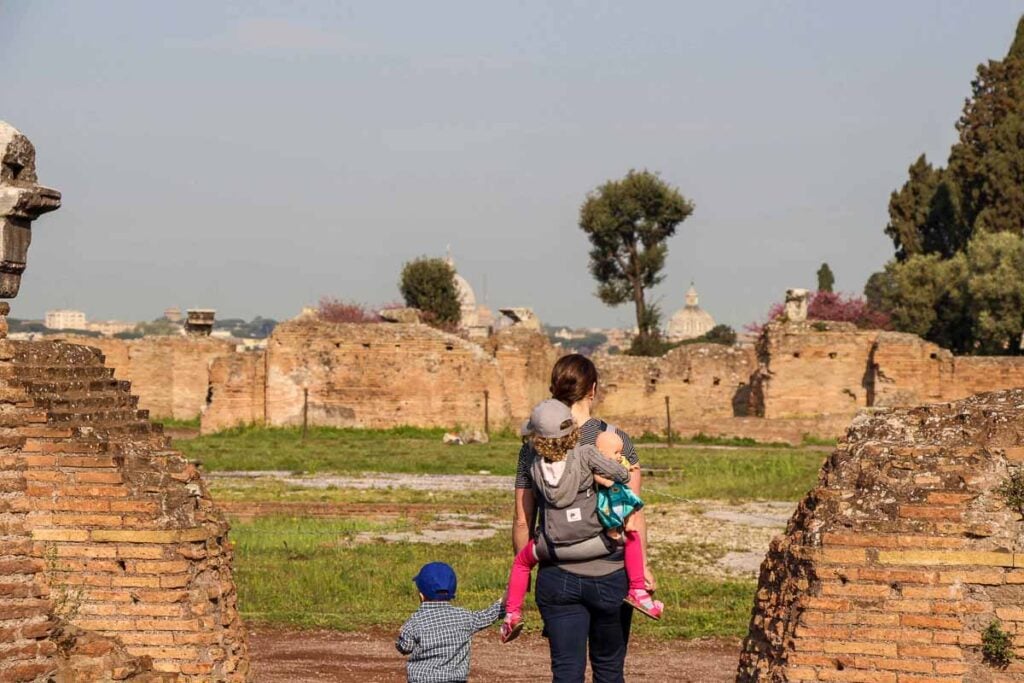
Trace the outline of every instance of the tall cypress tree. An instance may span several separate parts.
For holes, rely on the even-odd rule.
[[[963,218],[973,231],[999,232],[1006,231],[1021,234],[1024,223],[1024,16],[1018,23],[1015,39],[1005,59],[980,65],[972,85],[972,96],[967,101],[957,127],[960,139],[951,150],[949,169],[963,201]]]
[[[1016,353],[1024,319],[1015,311],[1024,301],[1024,248],[1020,237],[1024,232],[1024,16],[1018,22],[1015,38],[1005,58],[980,65],[956,127],[960,137],[951,149],[947,168],[933,167],[922,155],[909,169],[909,180],[890,196],[888,233],[897,251],[883,274],[875,274],[869,284],[870,293],[891,315],[898,329],[915,332],[960,353]]]

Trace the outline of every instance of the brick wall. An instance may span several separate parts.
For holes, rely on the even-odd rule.
[[[115,379],[95,349],[61,343],[0,341],[0,456],[6,463],[0,485],[4,513],[21,517],[3,529],[15,536],[4,545],[0,584],[0,639],[20,649],[35,644],[16,665],[7,660],[13,650],[0,649],[0,680],[35,680],[10,673],[18,666],[69,667],[85,680],[108,680],[103,667],[120,667],[115,673],[123,679],[138,674],[142,679],[244,681],[247,669],[245,634],[237,614],[226,522],[214,506],[196,469],[167,446],[167,440],[148,422],[126,382]],[[61,649],[63,661],[51,661],[55,637],[69,638],[75,642]]]
[[[716,423],[745,413],[750,376],[758,366],[754,350],[751,346],[730,347],[712,344],[695,344],[679,347],[658,358],[644,358],[619,355],[600,355],[594,358],[600,375],[599,387],[600,403],[595,409],[602,417],[635,434],[647,432],[663,434],[667,427],[665,397],[669,397],[673,430],[683,434],[695,433]]]
[[[1017,656],[1024,655],[1024,560],[1019,540],[1024,529],[1021,515],[1007,505],[998,489],[1024,462],[1024,390],[981,394],[959,402],[908,409],[887,409],[857,418],[822,470],[818,485],[799,506],[784,535],[775,539],[761,568],[758,590],[739,668],[738,681],[868,681],[902,683],[1024,680],[1024,664],[1016,662],[1001,670],[981,661],[982,631],[995,620],[1011,635]]]
[[[311,425],[389,427],[398,425],[483,427],[485,390],[489,392],[489,414],[492,427],[518,423],[545,391],[555,352],[540,333],[515,329],[503,332],[487,340],[486,347],[420,324],[336,324],[294,320],[275,329],[264,354],[240,354],[216,360],[211,370],[210,400],[202,419],[204,433],[234,425],[265,421],[269,426],[301,425],[304,393],[308,389],[308,418]]]
[[[226,340],[203,337],[148,337],[136,340],[123,340],[112,338],[68,337],[66,341],[99,349],[105,356],[108,367],[115,368],[115,377],[132,382],[134,391],[139,395],[141,408],[148,410],[154,418],[192,419],[198,416],[205,405],[209,379],[209,366],[215,358],[234,352],[235,344]]]

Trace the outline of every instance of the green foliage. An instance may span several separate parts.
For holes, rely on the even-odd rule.
[[[402,270],[399,288],[406,305],[423,311],[427,320],[443,327],[456,327],[461,320],[461,312],[455,280],[455,270],[443,259],[422,257],[405,264]]]
[[[984,660],[995,667],[1003,668],[1009,665],[1014,657],[1012,637],[1002,629],[1000,624],[997,620],[993,620],[982,634],[982,652]]]
[[[957,353],[973,353],[991,355],[1018,354],[1021,334],[1024,329],[1024,238],[1010,233],[983,233],[973,237],[965,250],[946,260],[935,254],[913,256],[902,262],[891,262],[885,271],[892,286],[882,293],[883,307],[891,316],[896,329],[917,334]]]
[[[180,335],[182,329],[181,325],[163,319],[159,319],[152,322],[141,322],[134,328],[133,333],[139,336],[169,336]]]
[[[822,263],[817,272],[817,291],[833,292],[835,280],[834,275],[828,263]]]
[[[642,336],[638,335],[634,337],[629,348],[625,351],[625,355],[648,357],[658,357],[663,355],[678,345],[669,342],[662,338],[656,328],[646,336]]]
[[[872,310],[881,311],[885,310],[883,301],[885,297],[890,296],[893,289],[892,277],[889,271],[883,270],[872,274],[868,279],[864,287],[864,296],[868,305]]]
[[[724,324],[718,324],[701,337],[699,338],[705,342],[726,345],[730,346],[735,344],[737,339],[737,335],[734,329],[728,325]]]
[[[1020,19],[1015,40],[1005,59],[980,65],[968,99],[956,127],[960,138],[951,148],[947,168],[933,167],[922,154],[910,168],[908,181],[890,197],[890,220],[886,230],[896,246],[895,263],[888,265],[884,276],[876,274],[864,289],[869,301],[876,298],[892,314],[896,329],[917,333],[956,352],[990,354],[1017,353],[1024,322],[1020,310],[1023,294],[1020,237],[1024,231],[1024,18]],[[1007,233],[995,239],[992,233]]]
[[[970,244],[966,253],[967,271],[966,290],[972,326],[972,334],[977,352],[983,354],[1019,354],[1021,335],[1024,328],[1024,239],[1019,235],[1003,232],[979,234]]]
[[[1014,509],[1024,518],[1024,471],[1018,468],[1012,472],[1008,478],[996,489],[997,493],[1002,496],[1007,505]]]
[[[667,254],[667,240],[675,234],[677,226],[693,212],[695,206],[653,172],[630,170],[623,179],[607,182],[588,195],[580,209],[579,226],[587,235],[591,245],[589,270],[598,282],[597,296],[605,303],[615,306],[630,302],[634,305],[639,333],[631,351],[635,355],[650,355],[659,346],[648,339],[656,336],[660,317],[656,307],[645,302],[645,292],[663,280],[662,272]]]

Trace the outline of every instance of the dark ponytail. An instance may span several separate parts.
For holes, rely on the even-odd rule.
[[[599,379],[596,367],[590,359],[580,354],[569,354],[559,359],[553,367],[551,375],[551,383],[549,389],[552,397],[570,406],[587,397]]]

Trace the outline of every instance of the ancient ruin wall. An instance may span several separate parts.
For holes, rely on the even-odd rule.
[[[598,412],[606,419],[638,435],[645,432],[664,433],[667,427],[665,397],[669,397],[673,431],[690,434],[713,429],[717,423],[745,413],[750,376],[758,366],[753,347],[709,344],[692,344],[679,347],[658,358],[647,358],[618,355],[601,355],[594,358],[600,376]]]
[[[531,406],[546,395],[551,365],[558,356],[540,333],[513,327],[494,336],[483,346],[421,324],[335,324],[300,320],[279,325],[271,336],[265,352],[237,354],[215,360],[211,368],[208,404],[201,420],[204,434],[235,425],[258,423],[279,426],[302,424],[305,395],[308,391],[307,421],[312,425],[385,428],[401,425],[483,428],[485,394],[487,390],[490,426],[497,428],[516,423],[527,415]]]
[[[51,598],[50,630],[46,633],[38,612],[14,613],[22,640],[27,627],[44,645],[64,632],[63,620],[89,634],[92,655],[123,647],[141,669],[166,673],[172,680],[245,680],[247,669],[244,631],[238,617],[226,523],[212,503],[197,470],[167,446],[167,441],[137,409],[127,383],[115,379],[95,349],[61,343],[2,341],[0,347],[0,422],[3,426],[2,443],[25,487],[7,494],[7,504],[25,512],[24,523],[32,538],[32,570]],[[116,672],[98,673],[88,680],[105,680]]]
[[[203,337],[147,337],[135,340],[122,340],[114,338],[71,337],[66,338],[67,342],[98,348],[104,355],[108,366],[114,368],[116,378],[131,381],[134,391],[140,396],[140,407],[149,411],[153,418],[193,419],[199,415],[206,403],[209,380],[209,368],[215,358],[235,352],[235,343],[226,340]]]
[[[860,330],[851,325],[815,322],[782,324],[774,323],[768,325],[759,342],[758,350],[762,363],[758,392],[761,403],[757,411],[764,419],[803,418],[818,415],[840,414],[852,416],[859,408],[869,405],[871,374],[871,350],[879,332],[875,330]]]
[[[871,681],[887,683],[1024,680],[1024,664],[1016,661],[1002,670],[982,661],[982,632],[994,621],[1013,636],[1017,656],[1024,652],[1024,517],[998,491],[1024,465],[1024,390],[981,394],[955,403],[882,410],[858,417],[822,469],[818,485],[799,506],[784,535],[775,539],[762,566],[750,626],[741,657],[737,681]]]
[[[209,374],[208,403],[204,408],[201,420],[201,432],[212,433],[236,426],[265,425],[266,379],[267,356],[265,351],[253,352],[235,353],[217,358],[212,362]]]

